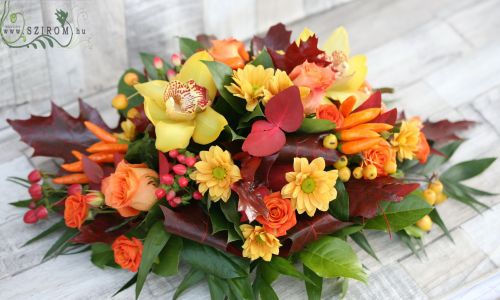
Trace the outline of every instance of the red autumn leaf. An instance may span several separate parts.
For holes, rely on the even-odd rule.
[[[396,123],[397,119],[397,109],[395,108],[381,114],[377,117],[369,122],[372,123],[384,123],[388,124],[393,125]]]
[[[330,234],[352,224],[348,222],[343,222],[336,219],[328,213],[318,213],[312,218],[304,216],[299,217],[297,224],[289,231],[280,250],[279,256],[288,256],[301,250],[308,244],[322,236]]]
[[[440,120],[442,121],[434,122],[426,121],[422,130],[428,140],[431,140],[437,143],[441,143],[461,139],[457,134],[458,132],[466,130],[477,122],[464,120],[455,122],[451,122],[448,120]]]
[[[259,120],[254,122],[250,133],[245,140],[242,146],[242,150],[245,151],[254,156],[261,157],[267,156],[277,152],[282,148],[286,141],[285,135],[281,129],[275,125],[267,121],[263,120]]]
[[[268,121],[274,124],[284,131],[287,132],[293,132],[299,129],[304,118],[304,112],[299,90],[297,86],[292,86],[282,91],[270,99],[265,108],[265,115]]]
[[[241,160],[241,165],[240,169],[241,175],[243,181],[252,182],[254,182],[255,178],[255,174],[257,170],[260,166],[262,159],[261,157],[255,157],[251,156],[244,152],[241,152],[247,155],[243,158],[238,159]]]
[[[252,39],[252,50],[255,54],[265,47],[271,50],[285,50],[290,44],[290,40],[292,31],[287,30],[284,24],[278,23],[277,25],[271,26],[267,32],[266,36],[263,38],[256,36]]]
[[[134,118],[130,119],[135,126],[135,128],[136,132],[141,133],[145,132],[148,127],[151,123],[147,117],[145,113],[144,107],[144,103],[139,105],[134,108],[138,111],[138,113]],[[149,132],[150,136],[154,136],[154,130],[149,130]],[[149,127],[152,129],[155,127]]]
[[[210,234],[212,233],[211,223],[209,217],[198,204],[192,204],[191,205],[178,208],[175,211],[165,206],[160,206],[164,215],[164,225],[167,231],[178,236],[225,251],[241,256],[241,249],[227,243],[227,232],[220,232],[214,235]]]
[[[80,234],[73,238],[71,241],[75,243],[83,244],[87,244],[100,242],[110,244],[120,235],[128,231],[134,224],[129,223],[123,226],[116,230],[108,231],[111,228],[119,225],[123,223],[124,219],[117,214],[98,214],[92,222],[83,225],[80,230]]]
[[[85,174],[88,178],[89,178],[90,182],[98,184],[102,183],[101,182],[104,177],[104,172],[101,166],[97,163],[91,160],[85,155],[82,156],[83,170]]]
[[[263,200],[263,198],[270,192],[267,188],[263,186],[255,186],[253,182],[243,181],[238,181],[231,186],[231,189],[238,194],[238,211],[243,212],[251,223],[258,216],[267,216],[268,210]]]
[[[22,141],[34,148],[33,156],[39,156],[58,157],[62,158],[67,162],[74,160],[71,150],[76,150],[82,152],[98,140],[85,126],[83,122],[88,120],[104,129],[109,130],[108,126],[104,123],[98,112],[93,108],[89,106],[79,99],[80,115],[76,118],[72,116],[60,107],[53,103],[50,115],[46,117],[40,116],[33,116],[26,120],[6,120],[20,136]]]
[[[273,191],[280,191],[282,187],[288,183],[286,180],[285,176],[287,172],[292,172],[293,170],[293,164],[289,163],[290,164],[274,164],[270,170],[270,171],[267,178],[266,186]]]
[[[124,159],[124,155],[120,153],[114,153],[113,159],[114,161],[114,166],[117,167],[120,162]]]
[[[360,180],[352,179],[345,183],[346,190],[349,196],[349,211],[350,216],[369,218],[374,217],[377,213],[378,208],[381,201],[399,202],[407,195],[419,187],[419,183],[404,183],[403,181],[387,176],[385,177],[378,177],[373,180]]]
[[[326,66],[331,63],[324,59],[324,51],[318,49],[317,45],[318,43],[318,38],[314,35],[309,37],[307,41],[301,41],[298,45],[294,42],[289,45],[284,54],[280,54],[275,51],[269,51],[275,67],[279,69],[283,70],[289,73],[297,66],[300,65],[306,61],[317,64],[321,66]]]
[[[211,41],[217,39],[215,35],[199,34],[196,37],[196,41],[197,41],[204,46],[203,47],[207,49],[211,47],[212,47],[212,45]]]
[[[358,112],[366,109],[373,108],[380,108],[382,104],[381,92],[377,90],[366,100],[357,108],[352,112]]]
[[[310,161],[318,157],[324,157],[326,164],[333,164],[340,156],[339,151],[328,149],[323,146],[322,140],[326,134],[305,134],[303,135],[297,135],[289,136],[285,144],[281,149],[277,158],[277,162],[289,163],[293,162],[293,157],[305,157]]]

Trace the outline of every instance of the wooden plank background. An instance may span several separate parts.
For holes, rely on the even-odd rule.
[[[48,113],[49,99],[76,113],[76,98],[81,97],[101,110],[109,123],[116,122],[116,116],[110,108],[110,102],[116,91],[116,83],[123,70],[130,66],[139,67],[138,51],[155,52],[165,57],[179,48],[175,36],[194,36],[200,32],[246,39],[279,21],[286,23],[297,34],[307,25],[325,39],[335,26],[344,25],[350,34],[352,53],[366,53],[368,57],[369,79],[374,86],[391,86],[396,88],[396,106],[405,108],[407,115],[421,115],[435,120],[446,117],[453,120],[465,118],[481,122],[464,136],[468,138],[451,163],[483,156],[498,156],[500,152],[500,35],[500,0],[446,0],[429,1],[409,0],[333,0],[280,0],[276,1],[184,0],[159,1],[117,0],[46,1],[16,0],[10,4],[30,16],[30,22],[52,24],[54,10],[60,7],[73,12],[87,30],[89,40],[72,49],[10,49],[0,43],[0,154],[0,191],[0,291],[1,299],[108,299],[132,274],[125,271],[99,270],[89,262],[87,253],[62,257],[40,264],[41,257],[53,240],[49,239],[26,247],[20,247],[28,239],[50,225],[51,221],[35,226],[27,226],[22,223],[23,210],[8,206],[8,202],[27,197],[26,191],[6,182],[5,178],[10,175],[24,176],[35,166],[54,167],[52,162],[42,158],[30,159],[31,150],[18,141],[18,136],[6,125],[5,118],[25,118],[32,114]],[[439,229],[434,229],[425,239],[427,257],[419,261],[399,240],[391,240],[386,233],[369,232],[369,240],[381,260],[380,264],[358,248],[354,247],[371,275],[369,285],[351,282],[347,299],[422,299],[433,298],[476,299],[496,299],[500,297],[500,196],[481,199],[493,208],[480,215],[456,201],[447,202],[438,208],[456,241],[452,244]],[[140,299],[170,298],[181,280],[180,276],[167,279],[151,276]],[[303,284],[288,278],[282,278],[274,286],[281,299],[303,299],[305,295]],[[500,163],[496,162],[488,172],[469,182],[473,185],[493,192],[499,192]],[[183,299],[209,299],[207,285],[201,284],[184,295]],[[324,297],[330,300],[338,287],[330,282],[325,287]],[[114,298],[131,299],[134,292],[130,289]]]

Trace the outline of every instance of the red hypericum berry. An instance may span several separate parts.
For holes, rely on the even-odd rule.
[[[162,199],[166,194],[165,190],[161,188],[157,188],[155,191],[155,195],[157,199]]]
[[[189,167],[193,167],[195,165],[196,161],[197,161],[195,157],[187,157],[185,160],[185,164]]]
[[[36,202],[35,201],[31,201],[28,205],[28,208],[32,209],[36,208]]]
[[[172,202],[176,204],[177,205],[181,204],[182,202],[182,201],[181,197],[176,197],[172,199]]]
[[[166,173],[168,174],[163,174],[160,178],[160,182],[163,184],[168,185],[172,185],[174,182],[174,176],[172,174]]]
[[[179,154],[178,150],[172,150],[168,152],[169,157],[174,158],[176,158]]]
[[[177,198],[181,199],[178,197],[176,197],[173,199],[169,201],[168,200],[169,205],[173,207],[177,207],[178,205],[178,204],[174,199]]]
[[[71,184],[67,189],[67,193],[70,195],[78,195],[82,193],[82,186],[79,184]]]
[[[176,157],[179,163],[185,163],[185,161],[186,157],[182,154],[180,154]]]
[[[173,197],[174,199],[176,195],[175,191],[171,190],[166,194],[166,197],[167,201],[170,201],[168,202],[172,201]]]
[[[35,210],[36,217],[39,219],[43,219],[48,218],[48,211],[46,207],[42,205],[42,206],[37,207]]]
[[[179,54],[175,53],[171,55],[171,61],[174,66],[180,66],[181,64],[181,58]]]
[[[170,81],[174,79],[177,74],[175,70],[171,69],[167,70],[167,79]]]
[[[184,175],[186,173],[187,169],[187,167],[185,165],[181,164],[178,164],[174,165],[172,169],[176,175]]]
[[[37,222],[38,220],[35,210],[27,210],[23,217],[23,221],[27,224],[33,224]]]
[[[245,212],[243,210],[241,213],[240,222],[247,222],[248,220],[248,218]]]
[[[35,169],[36,170],[31,171],[28,176],[28,180],[32,183],[36,183],[40,181],[42,177],[40,171]]]
[[[185,177],[181,177],[178,179],[178,183],[181,188],[185,188],[189,183],[189,180]]]
[[[29,187],[28,191],[32,199],[36,201],[42,199],[43,195],[42,190],[42,186],[36,183],[34,183]]]
[[[195,191],[192,196],[193,198],[193,199],[197,200],[201,200],[203,197],[203,196],[199,191]]]
[[[160,57],[156,56],[153,59],[153,64],[156,69],[162,69],[164,64],[162,59]]]

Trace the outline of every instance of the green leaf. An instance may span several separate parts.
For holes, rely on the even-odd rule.
[[[265,68],[274,68],[274,66],[271,58],[267,50],[268,49],[263,49],[260,53],[255,59],[255,60],[251,62],[251,64],[256,66],[261,65]]]
[[[237,129],[247,128],[251,126],[252,124],[251,120],[252,121],[257,118],[263,118],[265,117],[260,104],[255,107],[255,108],[252,112],[248,112],[243,115],[239,120],[238,126]]]
[[[461,189],[467,193],[471,195],[484,196],[493,196],[497,195],[497,193],[493,193],[477,189],[467,186],[461,183],[456,183],[457,186]]]
[[[172,235],[168,241],[166,245],[160,253],[158,257],[159,259],[159,263],[153,266],[153,272],[158,275],[166,277],[174,275],[178,273],[178,269],[179,265],[181,252],[183,244],[182,238]]]
[[[155,139],[152,138],[147,134],[141,139],[136,140],[130,144],[127,152],[125,156],[125,160],[131,163],[145,163],[152,169],[157,169],[158,165],[158,152],[155,145]]]
[[[163,67],[162,69],[158,69],[154,66],[153,61],[156,56],[152,54],[141,52],[140,55],[141,60],[143,63],[147,73],[148,77],[152,79],[153,80],[165,80],[165,75],[167,71],[168,68],[170,68],[169,64],[164,60],[162,59],[163,63]]]
[[[444,190],[445,194],[456,200],[461,202],[467,205],[479,213],[481,212],[481,209],[488,208],[490,207],[479,201],[475,198],[458,184],[460,183],[447,181],[446,179],[441,179],[442,184],[443,182]]]
[[[480,174],[486,170],[497,158],[484,158],[482,159],[472,160],[463,162],[455,165],[450,168],[439,177],[443,180],[446,180],[452,182],[457,182],[465,180],[476,176]]]
[[[43,258],[44,261],[48,259],[58,255],[62,253],[70,244],[71,239],[76,236],[80,233],[78,229],[72,228],[66,228],[66,229],[63,233],[59,238],[51,247],[46,253]]]
[[[254,300],[253,290],[251,285],[250,280],[247,275],[247,277],[232,278],[227,280],[230,290],[232,293],[236,298],[237,299]]]
[[[347,278],[343,280],[341,286],[341,290],[340,299],[344,299],[347,294],[348,290],[349,282]]]
[[[145,282],[146,278],[149,273],[154,262],[158,255],[164,247],[169,239],[171,234],[165,231],[164,227],[161,221],[158,221],[151,227],[145,239],[141,261],[138,272],[138,276],[136,286],[136,298],[138,298],[141,291]]]
[[[297,270],[290,261],[284,258],[277,256],[273,256],[272,260],[269,263],[270,268],[284,275],[285,275],[297,278],[302,280],[307,281],[312,284],[314,284],[314,282],[312,281],[306,276],[302,273]]]
[[[453,242],[455,242],[454,241],[448,229],[443,221],[440,216],[436,208],[434,208],[429,214],[429,216],[433,222],[433,223],[437,224],[449,239]]]
[[[24,243],[22,247],[26,246],[30,244],[54,233],[60,230],[65,228],[65,223],[64,219],[61,219],[60,221],[54,224],[50,227],[33,238]]]
[[[239,140],[243,140],[246,138],[242,136],[237,134],[229,125],[226,125],[224,128],[225,132],[227,133],[230,138],[231,141]]]
[[[321,298],[323,283],[323,277],[319,276],[305,265],[303,265],[303,270],[304,274],[314,282],[314,284],[309,283],[311,282],[305,281],[306,291],[308,296],[308,300],[320,300]]]
[[[364,228],[368,229],[385,230],[387,229],[387,220],[390,225],[392,231],[395,232],[401,230],[406,227],[412,225],[430,212],[433,208],[422,198],[421,193],[412,193],[398,203],[390,202],[384,210],[385,216],[381,214],[367,221]]]
[[[460,141],[455,141],[446,145],[438,150],[445,155],[444,157],[440,155],[430,155],[427,161],[424,165],[417,164],[414,173],[425,174],[430,174],[437,170],[439,167],[448,161],[463,142],[459,140]],[[412,173],[411,171],[407,173]]]
[[[407,246],[412,252],[415,256],[416,255],[419,259],[420,257],[419,253],[416,247],[412,238],[403,230],[395,233],[399,236],[399,237]]]
[[[328,120],[320,119],[304,118],[303,122],[298,130],[299,132],[308,133],[318,133],[327,132],[332,130],[336,128],[336,124]]]
[[[180,37],[179,40],[180,51],[184,56],[187,59],[199,50],[204,49],[203,45],[197,41],[189,38],[184,37]]]
[[[125,290],[132,286],[137,280],[137,274],[136,274],[127,282],[116,292],[115,293],[112,297],[113,297]]]
[[[300,253],[300,258],[305,266],[306,266],[320,276],[324,278],[343,277],[351,278],[367,283],[367,275],[364,271],[355,253],[348,243],[338,238],[326,236],[306,246]]]
[[[206,273],[211,274],[224,279],[247,276],[249,272],[249,267],[248,262],[243,259],[227,253],[218,250],[212,247],[199,244],[191,241],[185,240],[184,244],[184,248],[182,252],[182,259],[194,267],[201,270]]]
[[[32,199],[28,199],[26,200],[21,200],[14,202],[10,202],[9,204],[16,207],[23,208],[27,208],[29,205],[33,200]]]
[[[352,233],[350,236],[353,241],[361,248],[371,256],[378,261],[380,261],[376,255],[374,251],[363,232],[359,231],[359,232]]]
[[[93,264],[102,269],[106,266],[114,267],[118,267],[114,259],[114,253],[110,245],[103,243],[95,243],[91,245],[91,260]]]
[[[425,232],[416,226],[415,225],[412,225],[408,226],[403,229],[409,236],[420,239],[421,238],[425,235]]]
[[[337,198],[333,201],[330,202],[329,212],[336,218],[342,221],[349,221],[349,196],[342,181],[337,180],[335,187],[337,191]]]
[[[364,227],[364,225],[350,225],[352,226],[345,227],[333,233],[332,236],[339,237],[341,237],[342,238],[357,232],[361,231]]]
[[[208,273],[207,278],[210,293],[211,299],[225,299],[225,296],[230,293],[229,292],[229,287],[225,280],[222,279]]]
[[[216,86],[223,99],[238,113],[241,114],[246,111],[245,106],[245,101],[232,95],[224,86],[232,84],[232,76],[233,72],[231,68],[225,64],[219,62],[213,61],[202,61],[208,68],[211,73]]]
[[[173,297],[173,300],[177,299],[181,294],[189,288],[191,287],[202,280],[205,276],[205,274],[201,271],[194,268],[191,268],[189,272],[184,276],[184,278],[177,288],[175,293]]]
[[[268,299],[272,300],[279,299],[271,285],[279,276],[279,273],[271,268],[269,263],[263,261],[259,261],[257,268],[255,279],[253,285],[253,291],[255,295],[259,294],[262,300],[266,300]]]

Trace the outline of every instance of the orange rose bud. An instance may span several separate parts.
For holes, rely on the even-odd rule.
[[[153,170],[147,168],[145,164],[130,164],[122,160],[118,165],[114,173],[107,177],[103,180],[101,190],[105,197],[105,204],[118,210],[121,216],[128,217],[137,215],[142,211],[147,211],[156,203],[157,199],[155,193],[156,187],[154,183],[155,178],[158,178],[158,174]]]
[[[79,194],[69,195],[65,200],[64,205],[65,206],[64,211],[64,218],[66,226],[72,228],[80,228],[87,218],[89,214],[89,206],[87,202],[87,198],[83,195]]]
[[[222,40],[211,40],[213,46],[209,50],[210,55],[214,58],[215,61],[221,62],[229,66],[234,69],[242,68],[249,59],[249,54],[245,49],[245,45],[240,41],[233,38]]]
[[[122,268],[128,270],[132,272],[137,272],[141,262],[142,254],[143,250],[143,246],[142,242],[134,237],[130,239],[123,235],[121,235],[113,242],[112,247],[115,262]]]
[[[422,164],[426,163],[428,156],[430,153],[430,147],[424,133],[422,132],[420,132],[419,139],[418,150],[416,153],[416,157],[419,161]]]
[[[293,208],[289,199],[282,199],[280,192],[275,192],[264,197],[265,204],[268,209],[269,213],[267,217],[259,216],[255,219],[263,225],[265,231],[272,234],[277,237],[285,235],[287,230],[291,228],[296,225],[297,221],[296,220],[295,210]]]
[[[343,115],[340,112],[335,105],[331,104],[325,104],[317,107],[316,112],[316,116],[318,119],[322,119],[331,121],[331,122],[335,123],[337,128],[341,127],[344,119]]]

